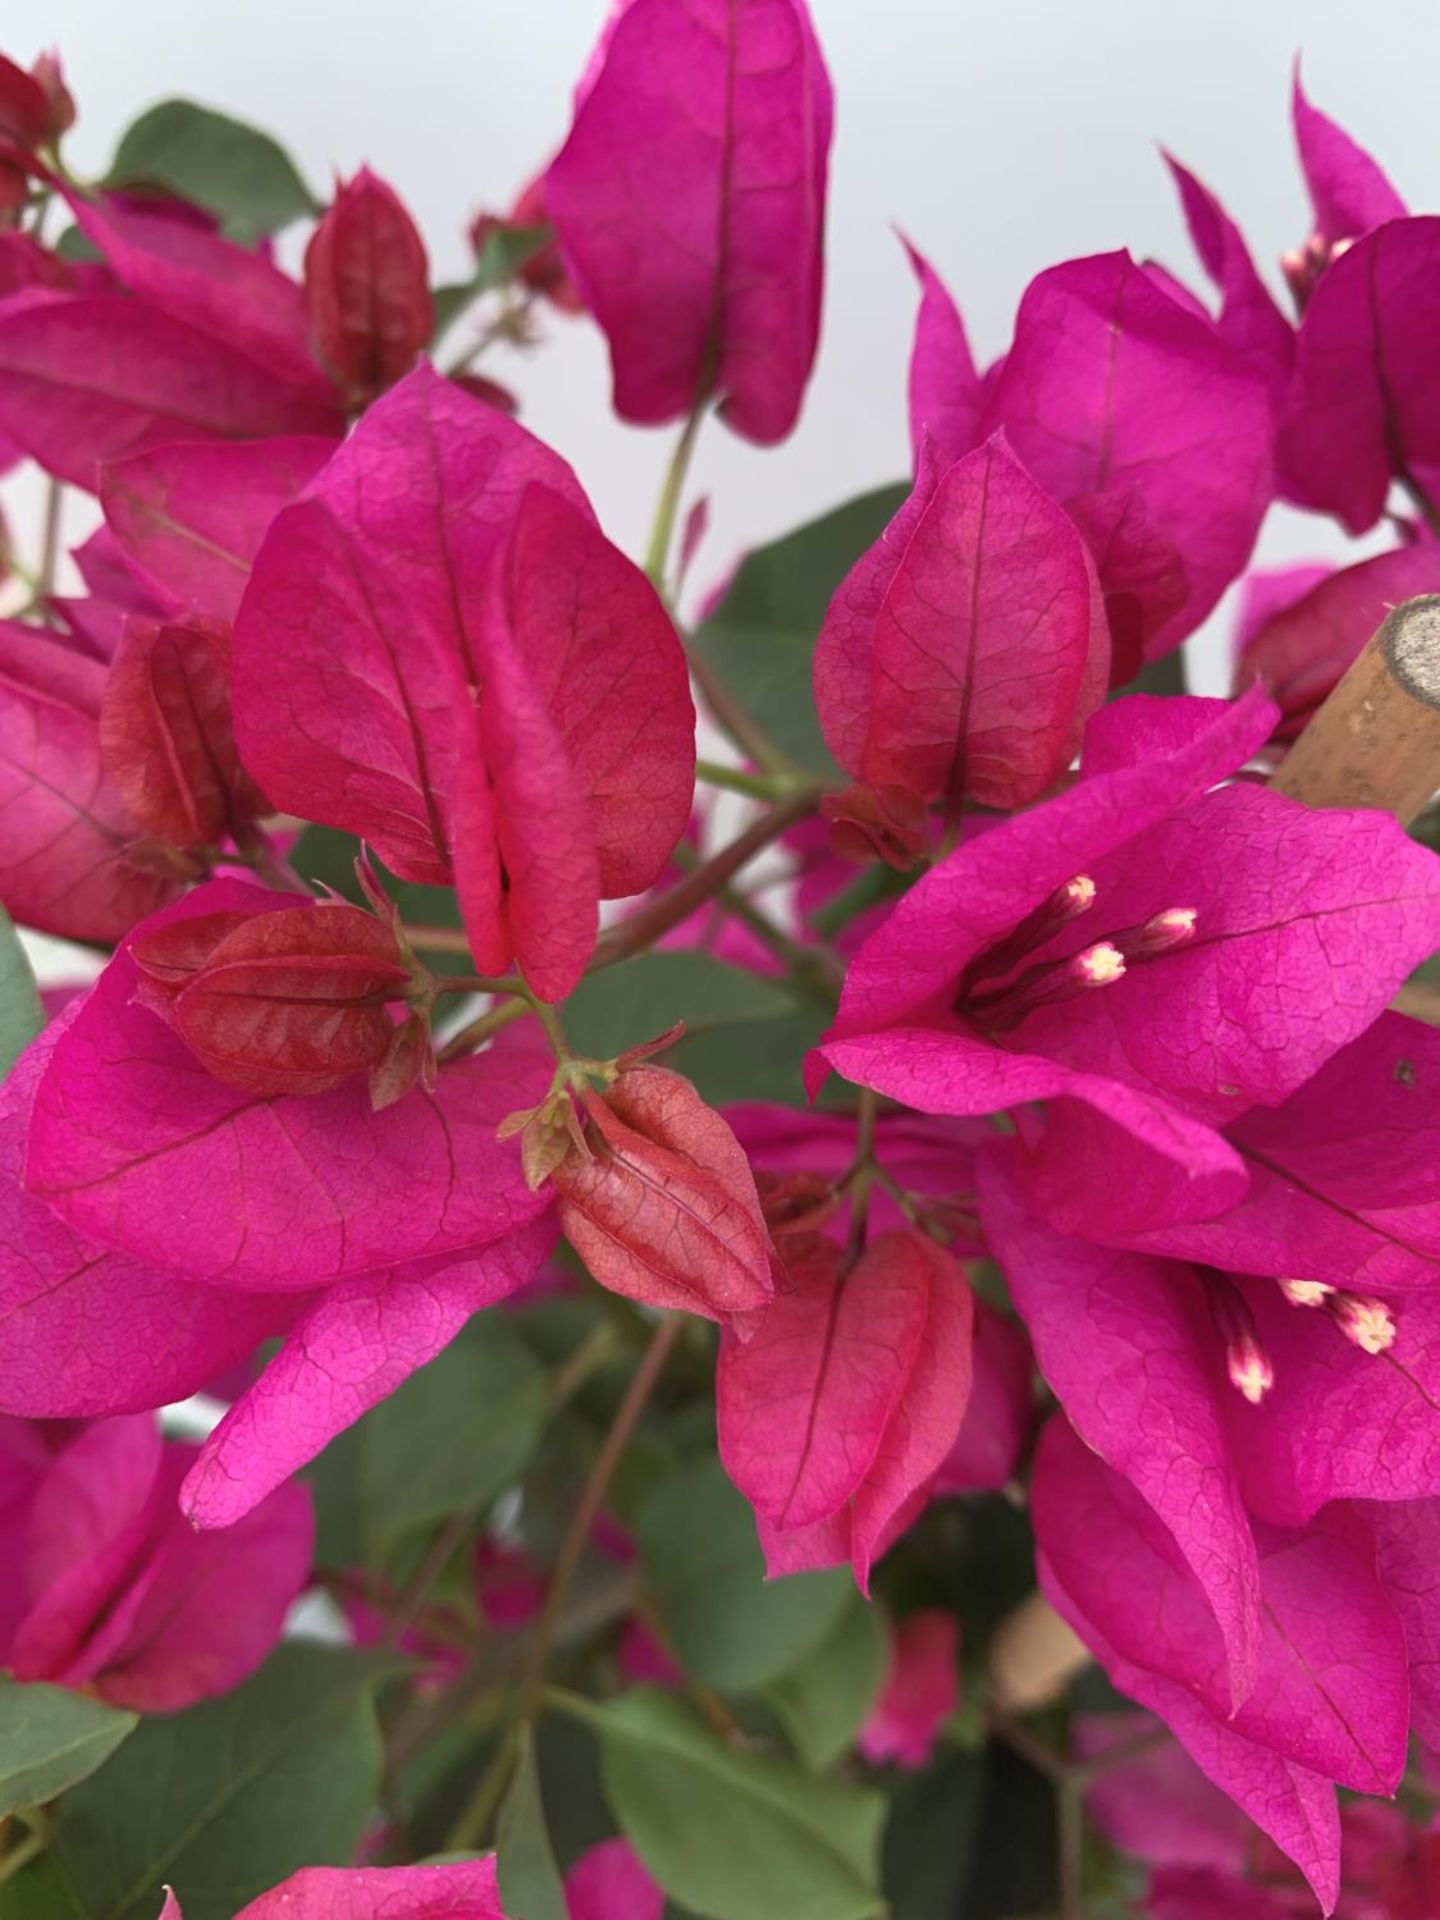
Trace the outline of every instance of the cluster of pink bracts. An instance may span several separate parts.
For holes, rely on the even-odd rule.
[[[815,698],[827,745],[854,785],[824,798],[836,845],[921,876],[854,933],[836,1021],[807,1065],[888,1097],[873,1143],[883,1187],[858,1235],[836,1184],[856,1152],[851,1120],[764,1107],[713,1113],[682,1077],[639,1056],[560,1077],[535,1018],[438,1067],[430,1034],[443,995],[368,868],[366,908],[296,892],[284,861],[296,820],[352,832],[401,880],[454,886],[477,969],[560,1003],[595,954],[600,904],[657,888],[692,813],[695,723],[684,650],[657,587],[606,538],[574,473],[480,380],[442,377],[422,357],[435,325],[423,243],[396,194],[366,171],[336,191],[295,280],[173,196],[80,190],[55,154],[74,108],[53,60],[0,77],[0,430],[7,452],[99,497],[105,525],[75,554],[88,591],[0,625],[0,898],[22,925],[116,948],[101,977],[37,1039],[0,1092],[0,1406],[7,1412],[5,1665],[158,1710],[229,1686],[262,1657],[308,1570],[310,1517],[289,1477],[485,1309],[527,1283],[562,1230],[602,1286],[719,1321],[718,1444],[776,1573],[850,1562],[858,1579],[937,1495],[1007,1484],[1030,1442],[1031,1355],[1058,1405],[1037,1439],[1030,1489],[1042,1588],[1128,1696],[1150,1709],[1333,1909],[1341,1888],[1336,1787],[1393,1795],[1412,1735],[1440,1747],[1440,1034],[1386,1008],[1440,941],[1440,865],[1383,814],[1307,811],[1246,772],[1282,754],[1393,601],[1440,586],[1440,387],[1432,376],[1440,220],[1410,216],[1375,163],[1295,92],[1314,229],[1285,264],[1299,324],[1280,312],[1219,201],[1170,162],[1219,314],[1163,269],[1116,252],[1050,268],[1023,294],[1009,352],[979,371],[949,294],[925,260],[909,391],[914,491],[836,594],[815,651]],[[622,418],[665,423],[704,407],[761,444],[794,425],[817,344],[831,90],[802,0],[634,0],[618,10],[577,92],[571,135],[512,217],[553,226],[528,285],[604,328]],[[1397,545],[1355,566],[1252,583],[1231,701],[1106,694],[1182,643],[1240,574],[1275,497],[1365,531],[1387,516]],[[489,1865],[305,1874],[244,1910],[254,1916],[500,1914]],[[953,1647],[916,1615],[869,1739],[875,1757],[921,1758],[953,1694]],[[196,1453],[158,1444],[149,1412],[199,1389],[270,1339],[280,1350]],[[1153,1911],[1169,1920],[1239,1910],[1235,1853],[1158,1861]],[[61,258],[21,224],[33,187],[64,197],[94,258]],[[834,886],[833,855],[804,825],[791,835],[805,900]],[[971,1294],[965,1261],[998,1262],[1022,1325]],[[611,1905],[572,1890],[572,1914],[650,1912],[635,1884]],[[95,1421],[57,1446],[27,1420]]]

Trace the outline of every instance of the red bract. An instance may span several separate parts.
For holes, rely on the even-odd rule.
[[[1216,327],[1220,337],[1242,354],[1275,391],[1283,387],[1293,366],[1294,331],[1275,303],[1257,269],[1240,230],[1215,195],[1168,153],[1165,160],[1175,181],[1191,240],[1222,300]]]
[[[923,1608],[905,1617],[894,1629],[890,1665],[882,1693],[856,1740],[860,1753],[874,1765],[891,1761],[904,1768],[922,1768],[929,1760],[942,1725],[959,1703],[959,1623],[954,1615],[943,1608]]]
[[[815,694],[828,745],[845,769],[874,788],[906,788],[955,816],[964,798],[1003,809],[1028,803],[1051,785],[1073,757],[1085,721],[1103,696],[1109,668],[1109,636],[1093,565],[1075,526],[1015,460],[1001,434],[937,475],[926,458],[913,494],[879,542],[857,563],[835,597],[815,653]]]
[[[578,95],[572,133],[546,175],[546,205],[572,278],[609,339],[616,409],[623,419],[650,424],[680,418],[714,393],[722,417],[744,436],[763,443],[783,439],[795,422],[816,349],[820,309],[827,161],[834,111],[829,83],[803,0],[634,0],[610,25]]]
[[[170,443],[104,466],[100,481],[100,496],[107,526],[125,559],[177,609],[194,608],[217,619],[234,620],[259,547],[273,519],[316,476],[334,450],[333,442],[317,437],[279,436],[251,443]]]
[[[926,1235],[904,1229],[884,1233],[852,1261],[834,1241],[822,1240],[790,1265],[752,1336],[743,1342],[726,1330],[716,1382],[720,1451],[728,1472],[755,1507],[772,1573],[851,1561],[861,1590],[868,1591],[870,1569],[955,1441],[970,1392],[973,1301],[961,1267]]]
[[[39,80],[5,56],[0,55],[0,136],[13,141],[23,148],[34,149],[44,145],[51,136],[53,119],[50,102]]]
[[[243,840],[269,805],[241,767],[235,747],[230,701],[230,634],[228,625],[194,618],[182,624],[130,620],[106,682],[100,711],[100,743],[105,768],[130,812],[145,830],[179,848],[211,849],[223,838]]]
[[[139,973],[139,999],[164,1017],[211,1072],[229,1085],[262,1095],[320,1093],[361,1070],[379,1068],[394,1044],[396,1029],[386,1007],[426,991],[387,925],[363,910],[337,903],[299,912],[293,910],[177,922],[136,939],[131,948]]]
[[[279,434],[334,434],[341,417],[327,394],[281,381],[239,348],[142,301],[117,295],[75,295],[33,290],[6,301],[0,313],[0,429],[55,476],[94,492],[102,464],[175,440],[248,439]]]
[[[99,728],[105,687],[104,665],[37,629],[0,622],[0,898],[15,920],[43,931],[85,940],[116,941],[139,919],[171,899],[194,868],[158,847],[142,845],[142,831],[104,765]]]
[[[1376,161],[1334,121],[1310,103],[1304,92],[1297,59],[1293,83],[1292,112],[1296,143],[1314,213],[1316,238],[1329,250],[1388,221],[1406,216],[1407,207]]]
[[[681,646],[651,585],[597,530],[566,464],[514,422],[467,398],[422,367],[376,404],[299,502],[278,517],[257,561],[236,628],[235,717],[244,761],[278,807],[361,834],[400,877],[437,883],[456,878],[477,964],[494,973],[517,961],[543,998],[560,998],[576,984],[596,936],[596,899],[638,892],[658,876],[687,819],[693,783],[693,712]]]
[[[573,1150],[553,1172],[561,1228],[597,1280],[613,1291],[658,1307],[682,1308],[719,1320],[763,1306],[771,1296],[770,1244],[752,1174],[744,1154],[725,1120],[706,1106],[689,1082],[665,1068],[641,1066],[625,1069],[604,1095],[586,1091],[584,1146]]]
[[[305,256],[305,294],[312,337],[318,356],[358,408],[408,373],[434,333],[435,316],[424,243],[407,208],[388,184],[363,167],[350,183],[338,183],[334,201],[314,230]]]

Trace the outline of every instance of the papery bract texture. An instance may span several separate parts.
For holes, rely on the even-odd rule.
[[[182,1519],[174,1496],[194,1449],[162,1443],[152,1416],[98,1422],[67,1442],[35,1484],[27,1513],[6,1523],[16,1531],[16,1550],[6,1558],[5,1579],[14,1597],[4,1610],[15,1621],[3,1658],[17,1679],[88,1688],[113,1703],[147,1712],[168,1712],[229,1690],[257,1666],[278,1640],[287,1610],[308,1579],[314,1531],[308,1490],[294,1485],[271,1496],[239,1528],[220,1536],[198,1536]]]
[[[185,1398],[253,1352],[261,1341],[284,1333],[309,1298],[305,1294],[228,1293],[112,1252],[82,1237],[21,1185],[26,1136],[36,1084],[78,1003],[38,1038],[0,1088],[0,1357],[0,1410],[36,1417],[78,1417],[135,1412]]]
[[[1317,234],[1330,246],[1358,237],[1384,222],[1406,216],[1408,209],[1375,160],[1334,121],[1314,106],[1304,94],[1297,60],[1292,97],[1292,115],[1297,146],[1314,213]]]
[[[279,436],[254,442],[167,444],[107,465],[101,473],[100,495],[107,525],[126,556],[178,608],[193,608],[216,619],[234,620],[257,552],[273,518],[313,479],[334,451],[334,442],[317,437]]]
[[[458,393],[422,367],[376,404],[302,499],[279,516],[260,555],[236,625],[235,720],[243,758],[276,805],[365,837],[399,876],[433,883],[457,878],[476,961],[497,973],[516,960],[547,999],[573,988],[595,939],[597,889],[608,897],[638,891],[658,876],[688,817],[693,775],[693,712],[679,640],[650,583],[597,532],[570,469],[516,423]]]
[[[138,845],[144,835],[104,765],[100,733],[106,678],[103,665],[43,631],[0,621],[0,899],[15,920],[42,931],[78,939],[114,942],[140,918],[166,903],[178,891],[186,872]]]
[[[305,296],[312,336],[318,356],[354,403],[362,405],[409,372],[434,333],[435,319],[424,243],[407,208],[387,183],[363,167],[352,181],[338,183],[334,200],[313,231],[305,256]]]
[[[1326,269],[1307,307],[1297,336],[1296,367],[1277,443],[1279,465],[1289,496],[1304,506],[1335,515],[1352,534],[1367,531],[1383,512],[1393,478],[1408,478],[1433,496],[1440,487],[1440,391],[1429,346],[1440,318],[1440,217],[1394,219],[1361,237]]]
[[[546,175],[545,200],[567,267],[610,342],[615,408],[622,418],[647,425],[681,417],[713,392],[723,418],[740,434],[763,443],[781,440],[795,423],[815,352],[821,305],[827,164],[833,112],[829,80],[802,0],[634,0],[609,25],[578,96],[571,134]]]
[[[768,1309],[745,1341],[728,1331],[723,1340],[716,1385],[720,1451],[728,1472],[764,1523],[761,1534],[778,1540],[826,1525],[836,1560],[850,1559],[863,1591],[892,1521],[939,1467],[957,1436],[970,1390],[973,1302],[961,1266],[921,1233],[900,1229],[877,1237],[851,1265],[839,1243],[823,1239],[787,1270]]]
[[[884,556],[865,555],[856,567],[872,574],[887,569],[883,597],[868,633],[852,617],[859,584],[841,586],[836,617],[839,627],[816,646],[816,702],[829,744],[848,771],[874,788],[893,785],[957,812],[963,797],[997,809],[1024,805],[1049,787],[1073,757],[1085,721],[1103,696],[1109,665],[1108,631],[1093,564],[1072,522],[1030,478],[999,435],[940,474],[926,500],[908,504],[880,541]],[[842,648],[845,655],[837,713],[830,718],[828,662]],[[850,693],[861,675],[869,680],[860,752]]]
[[[585,1094],[584,1147],[574,1147],[553,1173],[561,1228],[597,1280],[611,1290],[658,1307],[681,1308],[717,1319],[763,1307],[771,1297],[770,1244],[752,1174],[744,1153],[727,1123],[703,1102],[687,1079],[667,1069],[640,1065],[623,1071],[608,1092]]]
[[[549,1078],[546,1062],[534,1051],[459,1060],[442,1071],[433,1094],[421,1088],[377,1114],[359,1077],[325,1093],[292,1097],[245,1094],[215,1079],[163,1019],[136,1001],[137,967],[129,951],[119,952],[56,1045],[35,1100],[26,1179],[77,1231],[133,1256],[232,1286],[315,1288],[331,1280],[486,1244],[537,1217],[546,1199],[525,1189],[517,1148],[494,1137],[498,1122],[518,1104],[539,1099]],[[171,911],[174,920],[282,909],[284,898],[237,882],[217,882],[194,892]],[[297,901],[291,912],[326,912]]]
[[[983,403],[983,389],[958,307],[933,267],[907,240],[903,243],[921,290],[908,373],[908,410],[913,462],[918,470],[925,441],[928,436],[944,460],[958,460],[975,447],[978,420]]]
[[[306,1307],[274,1359],[207,1438],[181,1492],[184,1509],[195,1526],[229,1528],[274,1487],[321,1452],[327,1443],[447,1346],[474,1313],[510,1295],[531,1278],[554,1242],[553,1224],[543,1217],[459,1258],[416,1263],[337,1282]]]
[[[235,244],[175,205],[110,195],[93,202],[71,193],[68,199],[78,227],[100,252],[125,288],[160,310],[239,351],[268,374],[278,388],[292,388],[297,398],[329,411],[337,432],[340,424],[336,402],[306,346],[304,301],[299,286],[261,252]]]
[[[1244,1699],[1254,1682],[1261,1629],[1259,1572],[1246,1509],[1229,1462],[1226,1429],[1216,1397],[1220,1340],[1207,1322],[1200,1281],[1191,1271],[1065,1240],[1031,1221],[1001,1158],[989,1155],[982,1166],[984,1226],[1034,1344],[1037,1363],[1087,1447],[1130,1481],[1168,1528],[1218,1626],[1227,1652],[1231,1699]],[[1219,1373],[1219,1391],[1233,1394]]]
[[[1026,470],[1086,527],[1110,606],[1116,678],[1128,678],[1142,660],[1165,654],[1196,628],[1246,562],[1271,493],[1271,410],[1267,380],[1203,318],[1181,308],[1122,252],[1069,262],[1039,275],[1021,301],[1013,344],[979,422],[982,436],[1002,427]],[[1157,566],[1155,549],[1163,542],[1174,558]]]
[[[238,841],[270,807],[241,766],[235,745],[230,693],[231,639],[228,625],[196,617],[177,622],[128,621],[104,687],[100,711],[100,746],[105,769],[133,817],[146,831],[179,848],[209,848],[227,837]]]
[[[103,295],[73,297],[33,293],[13,297],[0,312],[0,428],[57,478],[96,492],[102,465],[168,442],[222,439],[248,440],[273,435],[335,435],[340,417],[327,400],[277,380],[239,349],[139,300]]]
[[[958,1668],[959,1621],[944,1608],[923,1608],[906,1616],[894,1628],[889,1670],[879,1699],[856,1739],[859,1752],[874,1765],[890,1761],[907,1768],[922,1768],[930,1758],[943,1723],[955,1710],[959,1696]]]
[[[1222,300],[1216,327],[1221,337],[1255,367],[1275,390],[1284,386],[1294,359],[1294,330],[1275,303],[1259,273],[1240,230],[1214,194],[1168,153],[1164,157],[1177,187],[1190,238]]]

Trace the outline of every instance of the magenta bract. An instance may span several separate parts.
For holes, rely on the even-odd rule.
[[[930,1757],[943,1722],[953,1713],[959,1701],[959,1621],[944,1608],[922,1608],[908,1615],[894,1627],[890,1665],[882,1692],[856,1741],[860,1751],[873,1765],[892,1761],[904,1768],[922,1768]]]
[[[633,0],[609,25],[578,95],[570,137],[546,174],[545,203],[570,274],[610,342],[616,411],[625,419],[649,425],[683,417],[713,393],[728,425],[762,444],[782,439],[794,425],[815,353],[821,305],[827,164],[833,113],[830,85],[803,0],[701,0]]]
[[[923,472],[913,497],[840,589],[815,651],[815,699],[829,746],[849,772],[872,788],[903,788],[957,816],[963,798],[1001,809],[1026,804],[1052,784],[1073,756],[1085,721],[1102,697],[1109,671],[1109,637],[1093,564],[1075,526],[1014,459],[1002,435],[940,472]]]
[[[6,1505],[3,1616],[10,1625],[2,1658],[17,1679],[84,1688],[104,1699],[145,1712],[170,1712],[231,1689],[259,1664],[277,1642],[287,1610],[308,1580],[314,1531],[308,1490],[296,1485],[277,1491],[228,1534],[199,1535],[186,1524],[176,1506],[176,1492],[194,1449],[162,1443],[152,1416],[98,1422],[71,1439],[36,1472],[27,1502]],[[16,1442],[14,1422],[0,1441]]]
[[[425,245],[407,208],[388,184],[363,167],[352,181],[338,183],[334,201],[314,230],[305,257],[305,299],[316,355],[355,404],[363,405],[408,373],[436,330]]]
[[[300,500],[277,518],[259,557],[236,624],[235,721],[244,761],[278,806],[363,835],[399,876],[436,883],[457,877],[476,960],[490,972],[518,962],[545,998],[561,998],[576,982],[595,939],[597,895],[634,893],[658,876],[688,817],[693,779],[693,712],[679,640],[652,587],[596,530],[570,469],[521,427],[420,368],[377,404]]]

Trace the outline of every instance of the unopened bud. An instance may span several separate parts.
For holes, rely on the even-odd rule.
[[[351,182],[338,184],[334,201],[315,228],[305,255],[304,274],[307,305],[316,352],[354,404],[363,405],[408,373],[434,332],[434,308],[423,241],[410,213],[389,185],[363,168]]]
[[[1286,1277],[1280,1279],[1279,1284],[1284,1296],[1292,1305],[1310,1308],[1322,1307],[1335,1290],[1332,1286],[1321,1282]]]
[[[1349,1340],[1367,1354],[1377,1356],[1386,1352],[1392,1347],[1397,1336],[1397,1328],[1393,1313],[1385,1301],[1337,1290],[1326,1303],[1333,1318]]]

